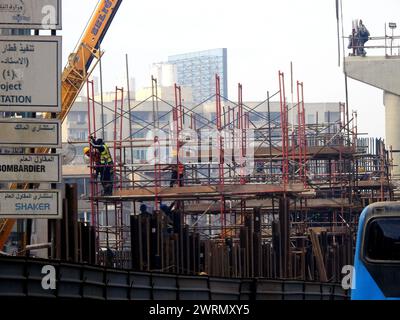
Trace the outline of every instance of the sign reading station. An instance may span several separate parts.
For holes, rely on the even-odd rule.
[[[28,37],[0,36],[0,111],[61,112],[61,37],[57,36],[32,36]]]
[[[58,190],[18,190],[0,190],[0,218],[29,219],[62,219],[62,205],[61,192]]]
[[[62,27],[61,21],[62,17],[61,12],[61,0],[0,0],[0,28],[8,28],[13,29],[18,28],[23,29],[60,30]]]
[[[36,147],[61,148],[61,124],[59,120],[25,119],[0,119],[0,126],[2,134],[0,134],[0,146],[7,147],[21,147],[25,148]]]
[[[24,182],[39,183],[43,182],[53,183],[57,183],[61,182],[61,159],[59,154],[22,154],[0,154],[0,182]]]

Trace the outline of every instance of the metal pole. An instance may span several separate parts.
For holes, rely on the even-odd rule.
[[[132,122],[132,110],[131,105],[130,84],[129,69],[128,58],[128,54],[126,54],[126,66],[127,86],[127,91],[128,89],[127,95],[128,99],[129,117],[129,129],[130,141],[130,145],[131,153],[130,151],[131,157],[131,164],[133,164],[134,153],[133,152],[133,141]],[[133,179],[134,179],[133,175],[132,178]]]
[[[101,111],[101,118],[102,132],[102,136],[104,141],[106,140],[105,133],[104,113],[104,105],[103,86],[103,82],[102,63],[102,58],[100,58],[99,63],[100,81],[100,93]],[[99,45],[99,50],[101,53],[101,49]]]
[[[268,90],[267,95],[267,99],[268,117],[268,122],[269,140],[269,147],[270,165],[270,173],[272,179],[273,170],[272,157],[272,134],[271,121],[270,102],[270,94]]]

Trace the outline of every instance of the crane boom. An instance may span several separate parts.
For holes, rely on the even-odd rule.
[[[65,68],[62,75],[62,104],[61,111],[56,117],[63,122],[66,118],[72,106],[93,69],[90,68],[94,59],[99,60],[102,54],[99,49],[102,41],[107,32],[112,21],[123,0],[100,0],[98,3],[93,15],[87,26],[77,47],[69,57]],[[0,219],[0,250],[3,248],[11,232],[16,221],[15,219]],[[45,153],[49,152],[49,148],[39,148],[34,152],[39,153]],[[51,113],[47,113],[44,118],[51,118]],[[10,188],[17,189],[17,184],[12,184]],[[27,183],[23,189],[28,189]]]

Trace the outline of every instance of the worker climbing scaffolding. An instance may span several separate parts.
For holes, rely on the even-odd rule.
[[[96,140],[93,136],[90,136],[90,144],[93,148],[97,150],[99,154],[99,163],[95,163],[96,169],[96,173],[99,172],[100,174],[100,179],[103,189],[102,195],[107,196],[112,195],[113,189],[113,161],[108,145],[101,138]]]

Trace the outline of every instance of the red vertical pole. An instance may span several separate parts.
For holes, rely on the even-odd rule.
[[[248,139],[248,131],[250,127],[250,116],[248,112],[247,112],[245,113],[244,114],[244,120],[243,137],[242,135],[243,141],[243,148],[242,153],[243,151],[243,156],[244,160],[247,160],[246,157],[247,157],[247,147],[249,142]],[[248,164],[247,161],[245,163],[247,167]],[[245,182],[246,184],[246,180],[245,178]],[[245,171],[246,173],[246,170]]]
[[[179,127],[179,131],[180,133],[183,129],[183,122],[184,116],[182,100],[182,91],[180,85],[179,87],[179,107],[178,111]]]
[[[299,159],[298,159],[300,171],[299,171],[301,179],[302,179],[304,183],[303,175],[303,158],[302,160],[303,154],[303,150],[302,123],[302,110],[300,98],[300,83],[301,82],[297,81],[297,101],[298,121],[298,151]]]
[[[115,87],[115,94],[114,113],[114,122],[113,143],[113,157],[114,181],[114,185],[116,181],[116,154],[117,156],[116,149],[117,134],[118,114],[118,87]]]
[[[124,89],[122,88],[115,87],[115,94],[114,113],[113,148],[113,166],[114,176],[113,174],[114,185],[122,191],[123,185],[123,174],[122,169],[123,171],[122,160],[122,141],[123,119],[124,93]],[[120,171],[119,179],[117,176],[117,166]],[[117,164],[118,155],[119,155],[119,159],[118,166]]]
[[[282,173],[284,185],[285,189],[288,182],[288,144],[289,140],[288,135],[288,122],[286,98],[285,87],[284,73],[279,71],[279,78],[280,100],[281,121],[282,137]]]
[[[307,135],[306,128],[305,111],[304,92],[304,86],[302,82],[301,90],[302,104],[301,102],[302,112],[302,118],[303,138],[303,163],[304,161],[303,171],[304,183],[306,183],[307,169]]]
[[[154,137],[154,172],[155,192],[155,210],[158,211],[159,209],[159,203],[160,199],[159,198],[159,194],[161,186],[161,179],[160,158],[160,144],[158,136]]]
[[[94,81],[90,81],[91,89],[91,93],[92,93],[91,97],[93,114],[93,126],[94,136],[96,136],[96,126],[95,109],[95,103],[94,99],[95,95],[94,90]]]
[[[179,157],[180,148],[179,137],[180,139],[180,134],[183,128],[183,113],[182,98],[182,94],[181,87],[175,84],[175,99],[174,116],[173,114],[174,120],[175,139],[176,147],[176,162],[179,167],[180,160]],[[182,183],[178,183],[178,187],[180,187]],[[177,169],[179,172],[178,168]]]
[[[120,162],[119,160],[120,168],[120,190],[124,189],[123,188],[123,167],[122,163],[123,163],[123,154],[122,145],[123,126],[124,106],[124,89],[122,88],[120,89],[121,95],[121,101],[120,120],[120,125],[119,140],[119,144]]]
[[[95,226],[94,225],[95,221],[95,207],[94,203],[95,189],[95,181],[93,180],[94,172],[94,166],[92,154],[93,149],[90,143],[90,136],[96,132],[92,132],[91,119],[91,107],[90,90],[90,86],[91,82],[93,85],[93,82],[88,80],[87,83],[87,90],[88,112],[88,141],[90,150],[89,163],[89,169],[90,175],[89,179],[90,183],[90,190],[91,198],[90,202],[91,208],[91,225]],[[93,109],[93,114],[95,110]]]
[[[292,159],[292,163],[294,164],[296,160],[296,148],[295,135],[295,131],[292,132],[291,143],[291,149]],[[293,169],[291,170],[295,171],[295,166],[292,166]],[[293,172],[293,178],[295,178],[295,172]]]
[[[245,162],[244,160],[245,156],[245,122],[243,110],[243,105],[242,84],[238,83],[238,114],[239,112],[238,119],[239,132],[240,138],[239,137],[240,150],[240,184],[243,185],[246,183],[245,176],[245,171],[243,166]]]
[[[217,137],[217,141],[219,152],[219,185],[221,194],[220,203],[221,227],[221,237],[224,238],[224,231],[226,223],[225,210],[225,201],[223,193],[224,191],[224,153],[222,133],[222,112],[221,97],[220,78],[217,74],[216,76],[216,111],[217,129],[219,133],[219,137]]]
[[[175,144],[176,150],[177,163],[178,165],[179,149],[179,135],[178,112],[179,104],[178,99],[179,95],[178,88],[179,88],[176,83],[174,86],[175,102],[175,106],[173,106],[173,136]]]

